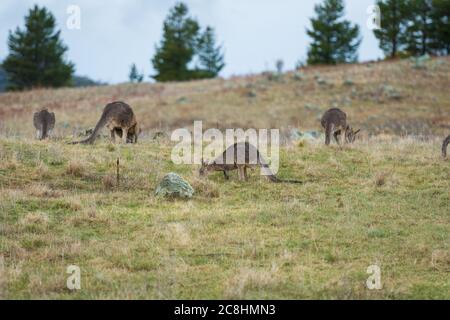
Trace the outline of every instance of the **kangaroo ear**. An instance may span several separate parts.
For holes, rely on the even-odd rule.
[[[358,129],[358,130],[354,132],[355,135],[359,133],[361,130],[362,129]]]

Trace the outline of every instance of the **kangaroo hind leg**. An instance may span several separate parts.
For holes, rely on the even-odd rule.
[[[128,129],[126,128],[122,128],[122,143],[125,144],[127,143]]]

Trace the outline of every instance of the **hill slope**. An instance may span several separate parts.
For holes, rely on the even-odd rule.
[[[286,140],[280,151],[280,177],[304,180],[300,185],[270,183],[253,171],[248,182],[239,182],[235,172],[227,182],[220,172],[199,179],[197,165],[176,165],[169,159],[175,143],[163,136],[155,140],[148,137],[150,132],[192,125],[193,120],[205,119],[206,127],[283,127],[286,134],[290,126],[316,130],[320,113],[335,102],[347,111],[352,122],[363,127],[367,134],[381,132],[441,135],[448,133],[450,97],[448,91],[450,62],[447,58],[429,61],[427,69],[415,70],[406,62],[308,69],[299,74],[288,74],[279,79],[263,76],[173,84],[148,84],[76,89],[44,90],[0,95],[0,298],[133,299],[263,299],[267,298],[372,299],[450,299],[450,239],[450,162],[440,157],[441,137],[406,137],[379,135],[362,139],[341,149],[335,146],[325,147],[322,140],[295,141]],[[114,145],[101,139],[91,146],[65,144],[66,136],[94,125],[105,103],[118,99],[127,101],[134,107],[146,131],[138,145]],[[172,171],[182,175],[195,189],[195,196],[188,201],[162,199],[154,196],[155,187],[165,174]],[[58,137],[49,141],[32,141],[32,111],[45,105],[56,112]],[[68,265],[78,265],[81,271],[81,290],[70,291],[66,286]],[[366,285],[368,266],[380,266],[382,290],[369,290]],[[116,161],[120,158],[120,185],[116,184]]]
[[[31,134],[31,129],[18,127],[7,119],[29,123],[33,111],[43,107],[48,107],[56,112],[58,133],[62,135],[69,134],[80,127],[85,128],[94,126],[104,106],[109,102],[116,100],[126,101],[134,108],[145,130],[168,131],[178,127],[191,126],[194,120],[204,120],[204,127],[235,128],[282,128],[297,127],[301,129],[320,130],[320,124],[318,120],[324,111],[333,106],[340,107],[348,113],[350,122],[364,130],[368,135],[377,133],[442,135],[450,131],[450,96],[447,91],[450,86],[450,57],[434,59],[426,63],[424,69],[415,69],[409,60],[348,66],[308,68],[298,73],[290,73],[282,76],[260,75],[233,78],[228,80],[217,79],[184,83],[121,85],[78,89],[38,90],[22,93],[8,93],[0,95],[0,114],[5,126],[20,134]]]

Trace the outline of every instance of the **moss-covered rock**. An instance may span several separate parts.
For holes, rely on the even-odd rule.
[[[194,190],[191,185],[176,173],[168,173],[162,180],[156,188],[155,195],[159,196],[168,197],[190,198],[194,195]]]

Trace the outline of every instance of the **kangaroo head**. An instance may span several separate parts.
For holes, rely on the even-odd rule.
[[[357,134],[360,133],[361,129],[355,130],[349,126],[347,126],[345,134],[346,136],[346,141],[349,143],[353,143],[356,139]]]
[[[137,143],[138,137],[141,132],[141,129],[137,123],[133,126],[133,128],[132,126],[128,132],[127,137],[127,142],[130,143]]]

